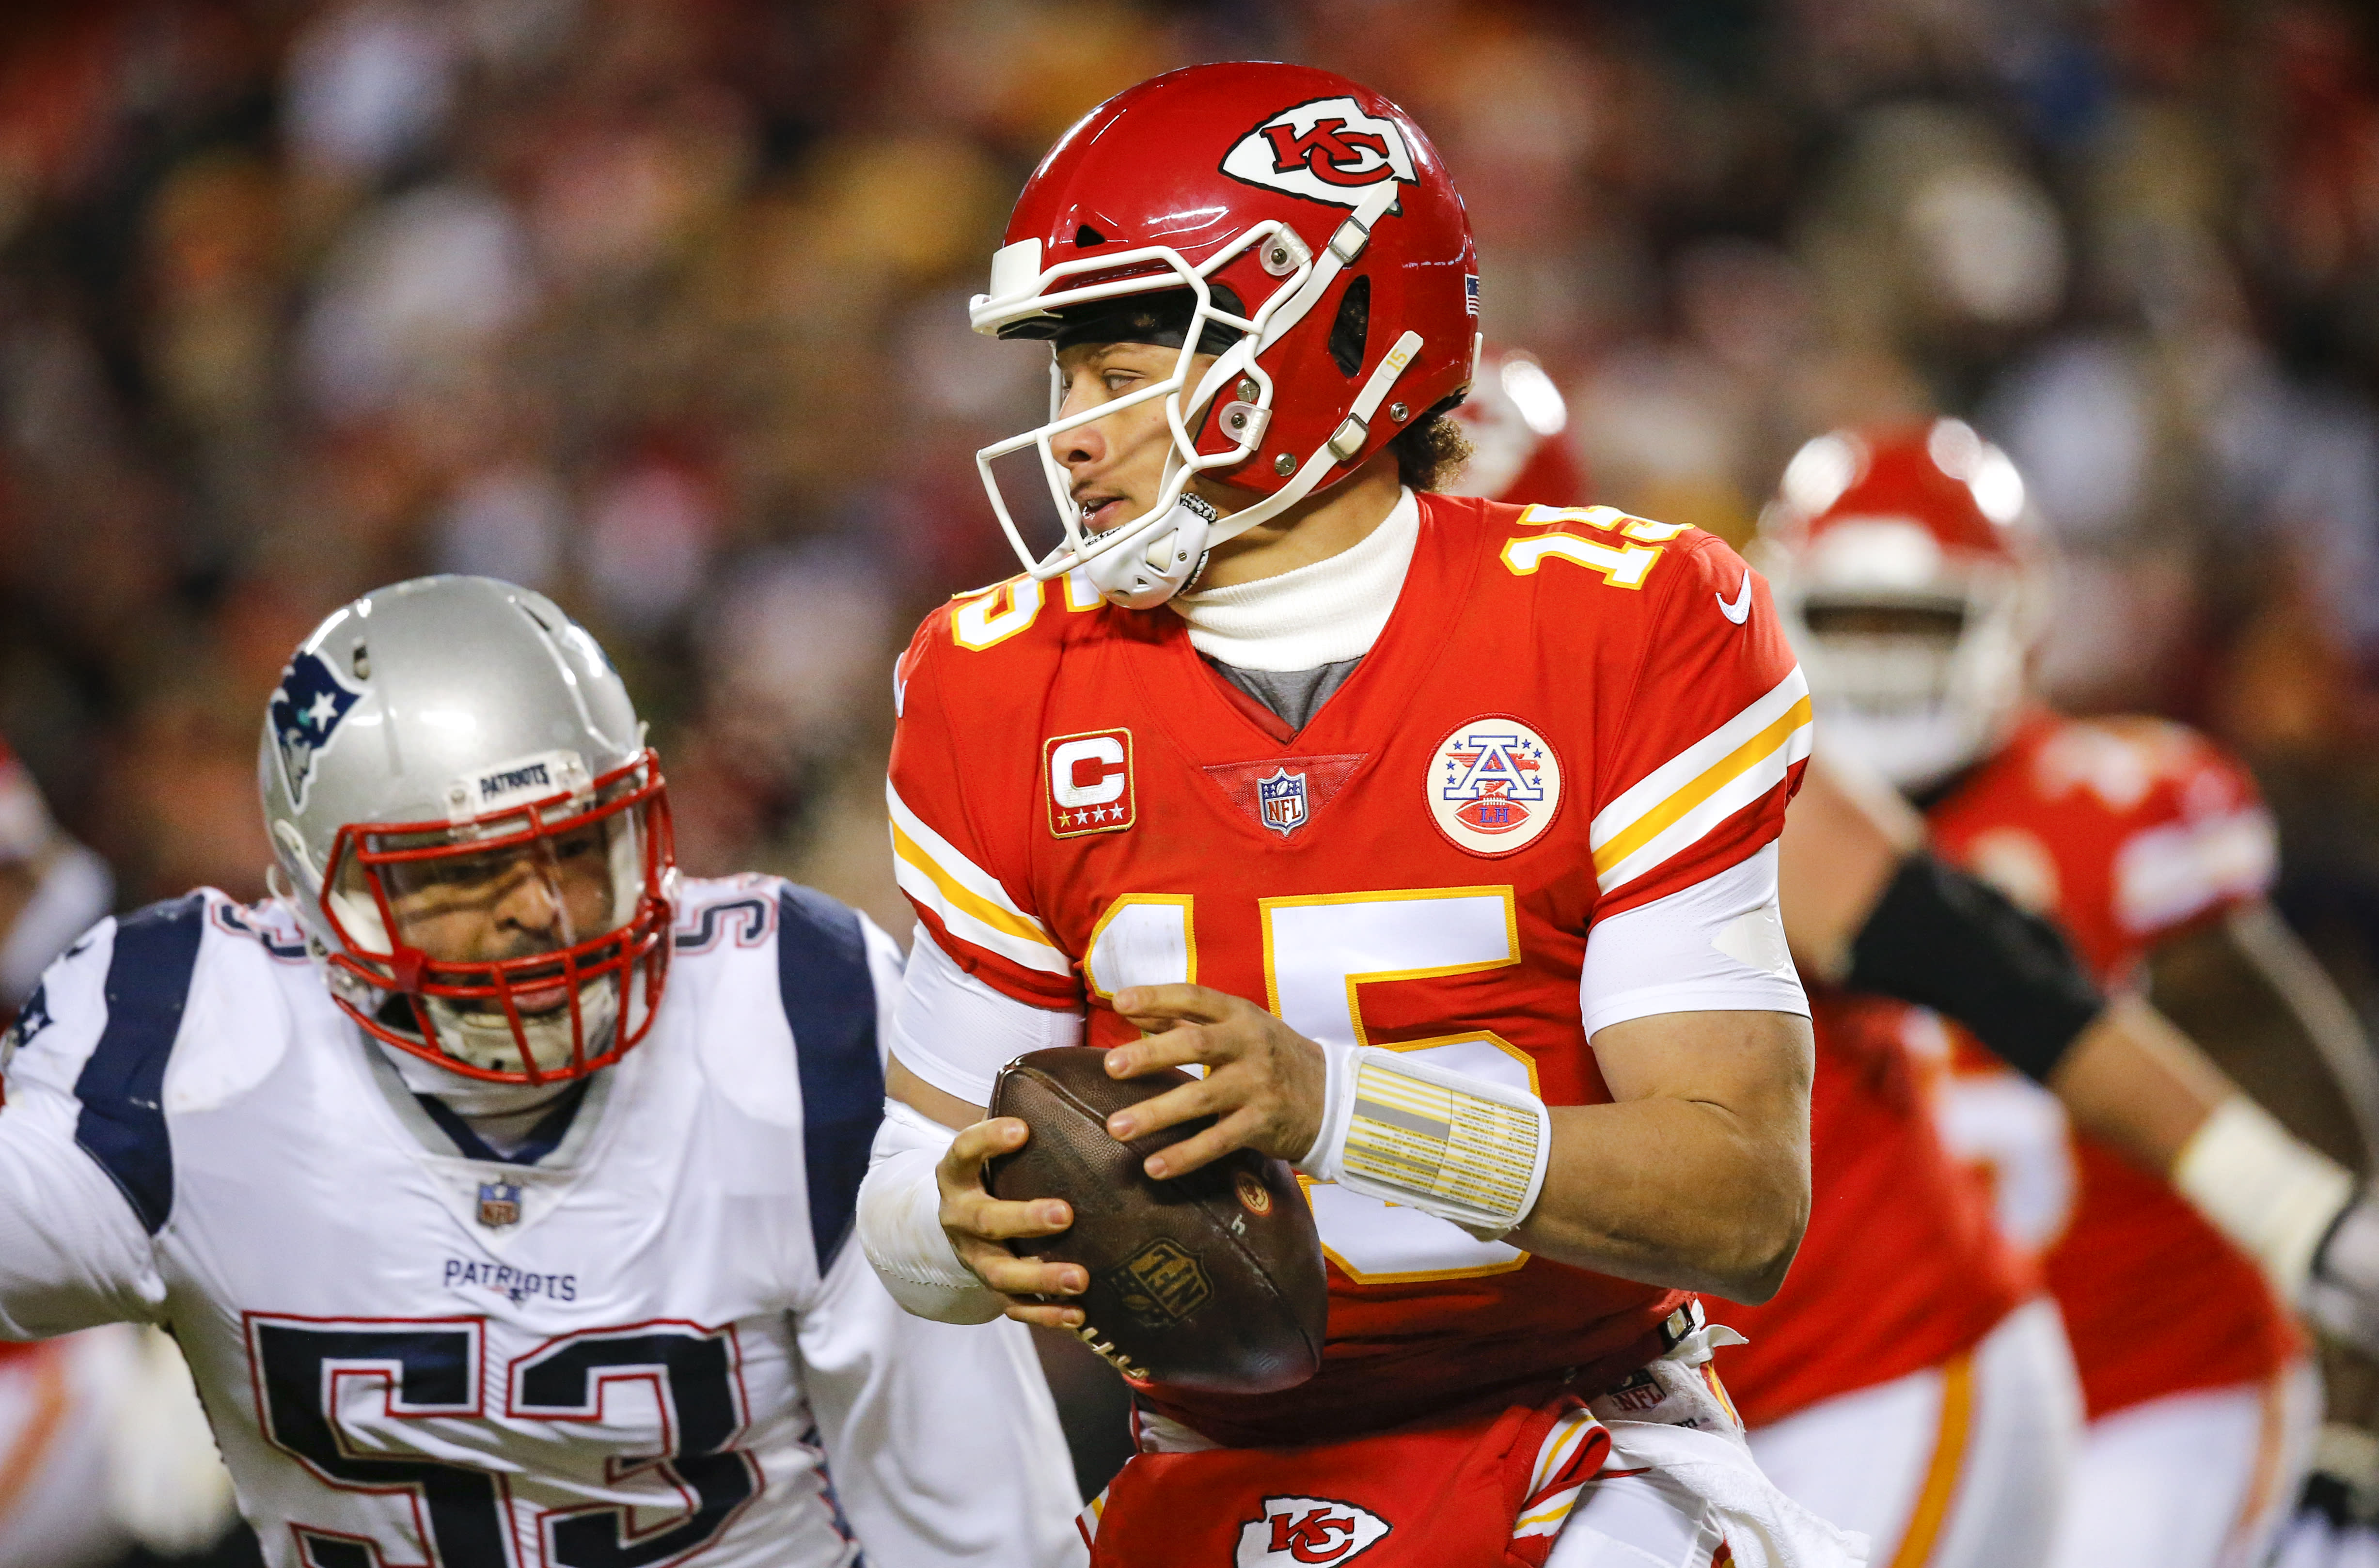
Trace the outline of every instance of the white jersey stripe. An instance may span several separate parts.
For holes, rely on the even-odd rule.
[[[1649,871],[1701,838],[1727,817],[1752,803],[1784,780],[1792,766],[1808,755],[1813,736],[1805,697],[1799,705],[1799,722],[1766,751],[1619,861],[1605,867],[1598,857],[1598,887],[1605,895]]]
[[[1806,680],[1797,664],[1782,681],[1716,730],[1668,761],[1604,806],[1589,824],[1589,845],[1599,854],[1607,846],[1701,779],[1703,776],[1808,698]]]
[[[900,889],[936,915],[951,936],[991,951],[1027,968],[1056,975],[1070,975],[1070,965],[1057,949],[1045,944],[1025,941],[982,921],[949,900],[943,885],[934,880],[930,873],[900,851],[902,846],[896,840],[896,881]]]
[[[903,891],[935,914],[950,935],[1039,971],[1063,976],[1071,974],[1071,961],[1050,939],[1043,923],[1016,906],[997,881],[973,864],[907,807],[888,780],[887,790],[897,882]]]

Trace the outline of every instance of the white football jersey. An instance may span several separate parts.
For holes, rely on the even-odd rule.
[[[39,1337],[111,1319],[149,1319],[170,1329],[188,1358],[246,1513],[275,1568],[586,1568],[846,1565],[1035,1564],[1079,1561],[1073,1484],[1052,1403],[1021,1326],[958,1327],[911,1318],[891,1302],[847,1234],[882,1103],[881,1010],[898,991],[899,950],[863,917],[810,890],[758,876],[685,884],[664,1002],[645,1042],[590,1082],[565,1128],[499,1160],[436,1103],[420,1101],[331,1000],[286,911],[202,892],[100,925],[51,968],[19,1023],[0,1124],[0,1337]]]

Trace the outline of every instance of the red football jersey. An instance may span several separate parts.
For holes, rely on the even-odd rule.
[[[2275,831],[2244,769],[2200,734],[2150,718],[2077,720],[2040,712],[2028,718],[2010,742],[1928,813],[1938,852],[2059,922],[2101,983],[2114,988],[2137,983],[2145,955],[2159,942],[2264,894],[2275,868]],[[2047,1248],[2045,1271],[2068,1323],[2092,1418],[2167,1394],[2268,1378],[2299,1351],[2301,1339],[2255,1264],[2223,1238],[2166,1183],[2086,1135],[2070,1134],[2070,1148],[2056,1141],[2061,1117],[2034,1117],[2025,1130],[1979,1116],[1969,1126],[2030,1210],[2018,1222]],[[1985,1094],[2022,1094],[2008,1073],[1969,1043],[1964,1059],[1982,1073]],[[2071,1193],[2071,1218],[2053,1212],[2054,1198]]]
[[[1808,700],[1763,584],[1718,539],[1601,509],[1558,511],[1425,495],[1414,559],[1386,629],[1347,682],[1295,734],[1202,661],[1175,614],[1114,610],[1075,586],[1018,579],[936,611],[904,655],[889,802],[900,878],[934,939],[981,981],[1020,1001],[1088,1012],[1087,1043],[1104,1050],[1133,1034],[1105,1000],[1125,985],[1190,980],[1263,1003],[1307,1036],[1430,1052],[1448,1066],[1529,1087],[1553,1105],[1610,1099],[1583,1033],[1578,982],[1588,926],[1733,867],[1775,838],[1807,747]],[[1347,1437],[1576,1370],[1612,1381],[1659,1353],[1657,1326],[1684,1295],[1552,1264],[1426,1215],[1319,1185],[1309,1190],[1331,1264],[1330,1345],[1317,1378],[1280,1395],[1226,1399],[1154,1387],[1149,1402],[1217,1440],[1242,1445]]]
[[[2037,1270],[2007,1242],[1993,1221],[1989,1188],[1981,1173],[1946,1149],[1931,1107],[1950,1066],[1950,1040],[1933,1013],[1885,998],[1821,988],[1811,995],[1818,1054],[1811,1105],[1812,1211],[1801,1246],[1781,1291],[1760,1308],[1713,1302],[1711,1316],[1744,1332],[1751,1343],[1726,1354],[1723,1375],[1748,1425],[1766,1426],[1823,1400],[1935,1366],[1978,1342],[2008,1312],[2040,1287]]]

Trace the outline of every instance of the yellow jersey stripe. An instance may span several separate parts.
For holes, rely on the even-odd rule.
[[[1805,676],[1797,665],[1781,681],[1717,728],[1659,766],[1598,810],[1589,826],[1589,843],[1599,849],[1665,802],[1809,694]]]
[[[948,903],[984,924],[1010,936],[1056,949],[1039,923],[981,898],[943,869],[896,821],[891,829],[895,855],[925,875]]]
[[[1811,719],[1811,700],[1805,694],[1781,716],[1640,817],[1625,830],[1594,850],[1591,856],[1598,874],[1607,873],[1731,782],[1769,757]]]

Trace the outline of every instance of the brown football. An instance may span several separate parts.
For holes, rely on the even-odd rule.
[[[1322,1251],[1310,1206],[1287,1164],[1244,1149],[1186,1176],[1154,1181],[1141,1168],[1147,1156],[1209,1126],[1207,1117],[1120,1144],[1105,1130],[1110,1114],[1194,1080],[1174,1068],[1123,1081],[1107,1077],[1101,1050],[1076,1046],[1031,1052],[1008,1064],[996,1081],[989,1115],[1024,1119],[1033,1136],[1022,1151],[993,1160],[985,1172],[987,1188],[1000,1200],[1062,1199],[1072,1206],[1075,1222],[1064,1233],[1010,1243],[1020,1254],[1083,1266],[1091,1283],[1077,1301],[1087,1321],[1076,1333],[1130,1379],[1214,1392],[1264,1393],[1295,1386],[1319,1369],[1324,1338],[1328,1292]]]

